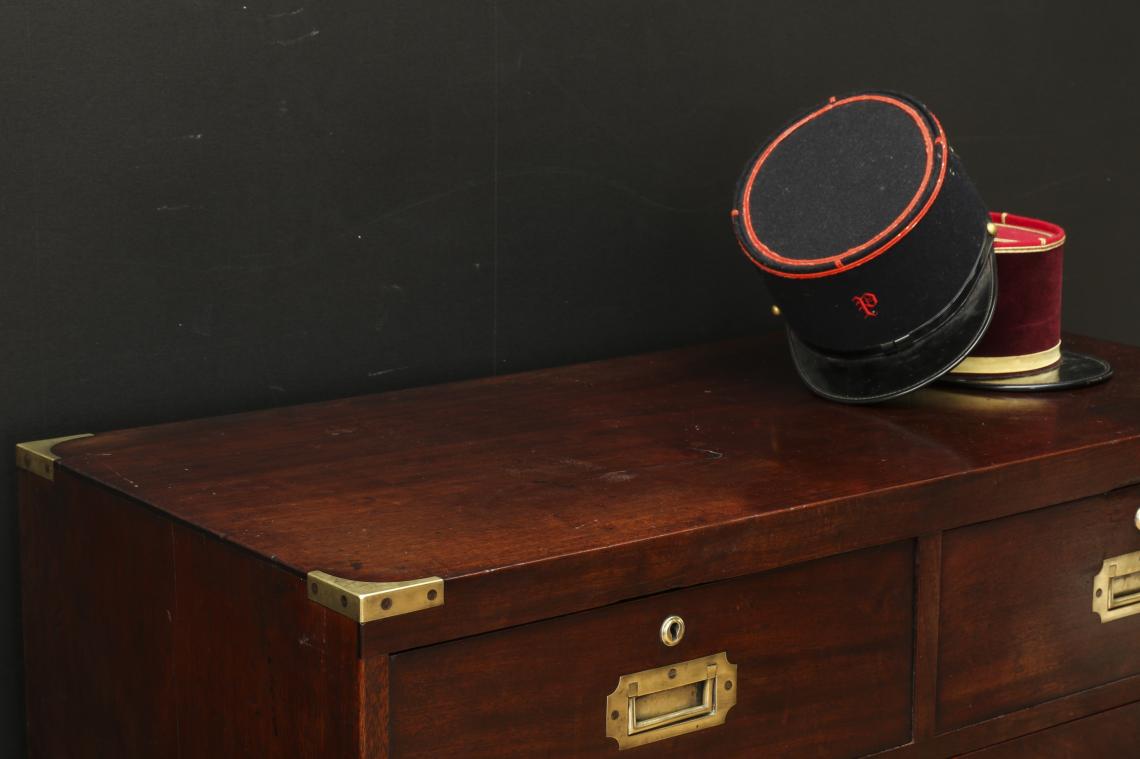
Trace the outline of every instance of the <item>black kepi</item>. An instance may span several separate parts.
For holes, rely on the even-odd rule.
[[[967,355],[982,336],[993,314],[996,292],[992,226],[986,208],[933,113],[917,100],[903,94],[875,91],[834,98],[795,119],[760,148],[741,177],[732,214],[738,240],[750,260],[762,271],[771,295],[786,321],[792,357],[802,379],[815,393],[832,400],[854,403],[878,402],[910,392],[937,379]]]

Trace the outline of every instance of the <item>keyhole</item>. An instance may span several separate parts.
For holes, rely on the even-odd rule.
[[[685,624],[683,619],[676,615],[672,615],[663,620],[660,630],[660,638],[665,645],[671,647],[677,645],[683,638],[685,631]]]

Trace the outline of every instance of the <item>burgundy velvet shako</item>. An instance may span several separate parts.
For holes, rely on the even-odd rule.
[[[992,238],[987,231],[988,214],[937,118],[923,105],[909,96],[886,92],[866,92],[829,100],[792,121],[761,147],[740,178],[732,217],[739,242],[751,261],[763,272],[767,286],[787,322],[792,356],[802,378],[813,391],[832,400],[870,403],[903,394],[931,382],[960,361],[975,345],[989,321],[994,301]]]
[[[1065,231],[1052,222],[1002,212],[990,214],[996,228],[995,249],[999,291],[994,317],[983,338],[969,356],[943,378],[948,381],[979,388],[1006,390],[1043,390],[1091,384],[1111,376],[1111,367],[1100,359],[1063,349],[1061,334],[1061,304]]]

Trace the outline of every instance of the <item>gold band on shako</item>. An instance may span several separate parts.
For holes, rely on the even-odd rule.
[[[1061,343],[1059,342],[1054,346],[1046,350],[1029,354],[1006,356],[969,356],[952,370],[957,374],[977,374],[982,375],[1017,374],[1048,368],[1061,360]]]

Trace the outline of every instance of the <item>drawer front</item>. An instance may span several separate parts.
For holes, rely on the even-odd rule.
[[[1126,616],[1105,622],[1093,611],[1094,581],[1107,559],[1140,551],[1140,533],[1133,522],[1140,503],[1140,488],[1132,487],[1105,495],[951,531],[944,535],[939,646],[938,726],[948,730],[1116,680],[1140,672],[1140,615]]]
[[[676,757],[749,755],[835,757],[856,756],[908,742],[911,731],[911,671],[913,608],[913,542],[904,542],[756,575],[700,586],[395,655],[391,661],[391,744],[393,757],[568,757],[618,755],[618,741],[606,735],[628,721],[627,675],[638,675],[645,724],[700,710],[704,687],[726,696],[728,686],[735,701],[723,722],[685,733],[685,720],[670,725],[679,734],[653,741],[649,749],[634,749],[632,755]],[[673,614],[685,622],[684,634],[673,647],[663,644],[662,623]],[[650,697],[671,676],[686,680],[696,661],[700,682]],[[717,677],[703,680],[707,663],[719,666]]]
[[[1036,759],[1099,759],[1103,758],[1122,759],[1138,755],[1137,745],[1140,741],[1140,703],[1135,703],[1075,721],[965,755],[969,759],[1025,759],[1029,757]]]

